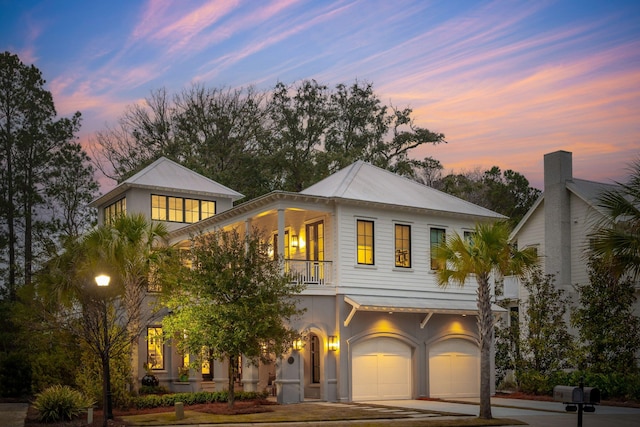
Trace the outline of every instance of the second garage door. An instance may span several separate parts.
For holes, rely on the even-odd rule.
[[[469,341],[461,339],[450,339],[433,345],[429,352],[429,381],[430,397],[475,397],[479,396],[480,359],[478,346]]]
[[[353,401],[372,400],[411,399],[411,348],[403,342],[390,338],[376,338],[356,344],[352,352],[352,397]]]

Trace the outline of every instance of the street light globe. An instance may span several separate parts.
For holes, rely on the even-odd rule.
[[[110,280],[110,276],[102,274],[102,275],[97,276],[96,275],[95,280],[98,286],[104,287],[109,285]]]

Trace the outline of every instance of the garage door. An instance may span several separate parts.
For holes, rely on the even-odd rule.
[[[478,347],[470,341],[459,339],[450,339],[433,345],[429,352],[429,379],[430,397],[479,397],[480,367],[480,359]]]
[[[355,345],[352,354],[352,397],[353,401],[372,400],[411,399],[411,348],[403,342],[390,338],[378,338],[365,341]]]

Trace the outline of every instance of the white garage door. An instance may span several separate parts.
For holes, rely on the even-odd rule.
[[[375,338],[355,345],[352,354],[352,397],[353,401],[374,400],[411,399],[411,348],[403,342],[389,338]]]
[[[429,352],[429,379],[430,397],[479,397],[480,369],[480,363],[479,348],[472,342],[460,339],[450,339],[433,345]]]

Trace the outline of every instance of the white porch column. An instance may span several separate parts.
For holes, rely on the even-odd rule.
[[[250,362],[248,358],[242,357],[243,364],[242,373],[242,382],[244,391],[253,392],[258,392],[259,372],[259,368]]]
[[[213,379],[214,383],[215,391],[222,391],[228,389],[228,360],[221,361],[216,359],[213,362],[212,370],[213,368]]]

